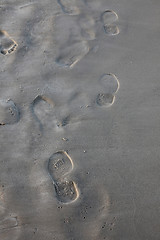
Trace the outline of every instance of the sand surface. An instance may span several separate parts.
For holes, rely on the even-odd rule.
[[[160,46],[160,1],[151,0],[31,0],[0,0],[0,7],[0,240],[142,240],[160,240],[160,146]]]

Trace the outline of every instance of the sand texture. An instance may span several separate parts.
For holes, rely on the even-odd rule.
[[[160,220],[159,216],[160,204],[160,146],[160,136],[159,132],[160,124],[160,46],[160,1],[151,0],[31,0],[0,0],[0,7],[0,240],[160,240]]]

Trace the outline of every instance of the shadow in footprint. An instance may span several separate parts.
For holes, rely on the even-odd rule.
[[[63,203],[70,203],[74,201],[78,198],[79,194],[79,192],[76,185],[74,181],[68,180],[65,179],[65,176],[69,174],[73,169],[73,162],[70,156],[64,151],[58,151],[51,156],[48,162],[48,172],[51,179],[54,185],[57,197],[58,200]]]
[[[0,51],[3,55],[7,55],[13,53],[16,49],[18,45],[9,35],[6,31],[4,31],[0,30]]]

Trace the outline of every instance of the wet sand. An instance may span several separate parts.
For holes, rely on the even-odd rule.
[[[159,219],[160,188],[159,159],[160,152],[159,148],[160,136],[159,131],[160,113],[159,109],[160,95],[159,63],[160,59],[159,40],[160,2],[153,0],[140,1],[119,0],[100,1],[92,0],[56,0],[36,1],[2,0],[0,4],[0,76],[1,80],[0,97],[0,240],[37,240],[41,239],[52,240],[156,240],[160,240]]]

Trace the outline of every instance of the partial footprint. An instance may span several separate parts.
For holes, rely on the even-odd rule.
[[[95,26],[95,22],[93,18],[91,16],[87,15],[82,15],[81,17],[80,15],[79,23],[81,30],[81,34],[83,38],[83,39],[88,40],[94,40],[96,36]]]
[[[0,30],[0,50],[3,55],[5,55],[13,53],[16,49],[18,45],[9,35],[6,31],[4,31]]]
[[[108,107],[114,103],[115,97],[111,94],[105,94],[101,93],[97,95],[96,103],[100,106],[104,106]]]
[[[80,12],[79,8],[77,7],[76,0],[57,0],[57,1],[61,7],[62,11],[67,14],[72,15],[78,15]]]
[[[11,218],[2,219],[4,220],[0,221],[0,230],[9,229],[13,228],[18,226],[17,218],[15,217],[9,217]]]
[[[118,19],[118,15],[113,11],[112,10],[108,10],[104,12],[103,12],[101,16],[101,20],[103,24],[104,30],[107,35],[115,35],[119,34],[119,29],[115,23]]]
[[[70,172],[72,171],[73,167],[73,163],[71,157],[66,153],[68,152],[63,151],[59,151],[55,153],[50,157],[48,164],[48,170],[51,177],[54,182],[59,181],[62,177],[66,175]]]
[[[115,99],[115,93],[118,91],[119,87],[119,82],[117,78],[114,74],[110,73],[111,74],[105,74],[100,78],[100,82],[104,89],[105,89],[105,93],[100,93],[97,95],[96,102],[99,106],[104,106],[108,107],[112,105],[114,103]]]
[[[62,119],[57,122],[57,126],[60,127],[64,127],[69,124],[71,120],[71,116],[69,115],[62,118]]]
[[[41,127],[46,123],[51,120],[53,116],[53,112],[54,102],[49,98],[43,95],[38,95],[34,100],[31,105],[31,108],[34,115],[36,119],[39,123]]]
[[[48,163],[48,171],[51,178],[53,182],[57,196],[58,200],[63,203],[70,203],[74,201],[78,198],[79,194],[79,192],[76,185],[73,181],[69,181],[64,178],[67,175],[72,171],[73,167],[73,163],[71,157],[64,151],[58,151],[51,156]]]
[[[103,12],[101,18],[104,25],[109,25],[117,21],[118,20],[118,16],[114,11],[110,10],[105,10],[107,11]]]
[[[119,29],[116,25],[110,24],[112,25],[108,25],[104,26],[104,29],[107,35],[118,35],[119,33]]]
[[[100,82],[105,88],[105,92],[109,94],[113,94],[117,92],[119,88],[119,83],[118,79],[114,74],[110,73],[109,74],[105,74],[100,78]]]
[[[76,185],[75,182],[71,181],[64,181],[62,182],[58,182],[55,184],[54,182],[55,188],[55,192],[56,190],[57,197],[59,201],[65,203],[69,203],[73,202],[78,199],[79,193]]]
[[[68,44],[66,42],[66,45],[60,49],[59,55],[56,60],[56,61],[59,65],[63,67],[67,67],[71,68],[75,66],[75,64],[81,60],[89,51],[89,47],[87,41],[81,41],[77,42]]]
[[[16,106],[12,100],[6,100],[2,99],[1,101],[0,99],[0,125],[11,124],[17,123],[19,121],[20,115],[18,108]]]
[[[13,217],[9,216],[11,217],[5,218],[2,220],[0,220],[0,239],[5,240],[10,240],[10,239],[14,240],[18,240],[20,236],[21,230],[21,228],[18,221],[17,217]]]

